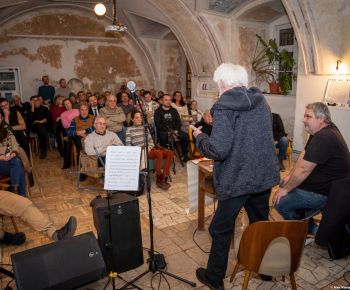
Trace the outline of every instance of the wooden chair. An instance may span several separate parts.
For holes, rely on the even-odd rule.
[[[103,189],[103,184],[101,183],[99,187],[95,185],[96,186],[81,186],[80,175],[80,174],[84,174],[90,177],[97,179],[103,178],[104,176],[104,168],[98,166],[98,156],[94,155],[88,155],[82,152],[81,151],[79,158],[78,170],[77,181],[77,185],[78,189],[93,190],[99,190]]]
[[[195,140],[193,136],[193,130],[190,126],[188,129],[189,140],[190,142],[190,154],[192,159],[197,158],[201,158],[202,156],[198,149],[196,145]]]
[[[289,275],[291,284],[293,290],[297,289],[294,274],[299,266],[306,236],[308,224],[304,221],[296,221],[292,220],[288,221],[263,221],[254,223],[248,226],[243,233],[237,256],[238,260],[236,264],[230,280],[232,282],[241,264],[245,269],[245,275],[242,289],[247,289],[251,272],[272,276],[282,276]]]

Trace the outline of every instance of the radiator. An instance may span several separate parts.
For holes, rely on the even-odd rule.
[[[350,107],[329,106],[329,111],[330,111],[333,123],[336,125],[342,134],[348,146],[348,147],[350,151]]]

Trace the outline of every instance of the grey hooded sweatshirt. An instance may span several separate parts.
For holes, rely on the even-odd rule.
[[[218,201],[243,195],[258,193],[266,190],[274,186],[279,183],[279,168],[273,138],[271,113],[264,97],[259,89],[253,87],[249,89],[242,87],[237,87],[223,93],[220,98],[214,105],[212,109],[213,119],[213,129],[210,137],[203,133],[198,135],[196,139],[197,146],[202,154],[206,157],[214,160],[214,185]]]

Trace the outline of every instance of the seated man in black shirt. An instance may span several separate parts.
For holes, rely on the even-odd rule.
[[[40,105],[40,101],[37,95],[30,98],[31,105],[31,109],[28,115],[28,118],[30,123],[30,127],[32,131],[38,134],[40,151],[40,159],[45,159],[47,154],[47,143],[49,135],[48,132],[48,125],[51,116],[49,110],[47,106]]]
[[[273,122],[273,133],[274,141],[276,146],[279,150],[278,158],[279,160],[280,170],[285,172],[285,168],[283,162],[286,158],[286,154],[288,146],[288,138],[287,138],[282,120],[279,114],[273,113],[272,112]]]
[[[324,208],[332,181],[350,176],[350,155],[348,147],[339,130],[332,122],[328,108],[324,103],[316,102],[306,106],[306,110],[304,116],[304,123],[305,129],[310,135],[306,145],[290,174],[281,180],[280,185],[273,198],[273,202],[275,207],[284,218],[290,220],[311,217],[318,211]],[[318,228],[312,218],[309,219],[309,234],[315,235]]]
[[[175,108],[171,107],[171,97],[166,94],[163,97],[163,103],[155,112],[154,116],[154,120],[157,131],[157,136],[161,146],[168,147],[172,145],[172,141],[171,138],[178,138],[181,144],[182,158],[184,162],[188,161],[188,150],[189,140],[188,136],[185,132],[181,131],[181,122],[179,114]]]
[[[210,115],[210,110],[206,110],[203,115],[202,119],[194,125],[194,126],[198,128],[201,127],[201,131],[209,136],[211,135],[212,127],[213,120],[211,114]]]

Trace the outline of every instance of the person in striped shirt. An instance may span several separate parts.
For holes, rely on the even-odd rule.
[[[164,149],[154,147],[154,143],[149,133],[148,138],[149,149],[148,156],[150,160],[155,160],[156,181],[156,185],[161,189],[168,190],[171,185],[168,181],[170,170],[173,160],[174,155],[172,150]],[[133,126],[127,128],[126,135],[126,146],[138,146],[143,147],[145,146],[144,137],[144,129],[142,125],[142,117],[140,112],[134,112],[132,115]],[[165,163],[162,169],[162,162],[165,158]]]

